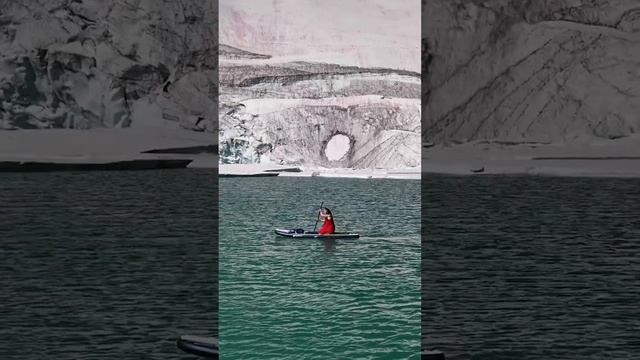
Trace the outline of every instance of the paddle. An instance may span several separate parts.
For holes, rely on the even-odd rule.
[[[317,217],[317,220],[314,226],[314,228],[313,232],[315,233],[316,231],[317,225],[319,221],[320,217],[320,212],[319,210]],[[322,201],[320,208],[320,210],[321,210],[323,206],[323,202]]]

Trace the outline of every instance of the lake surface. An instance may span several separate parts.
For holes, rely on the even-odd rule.
[[[222,359],[418,359],[420,350],[420,182],[403,180],[302,178],[220,178],[220,338]],[[337,230],[359,232],[362,238],[354,240],[329,240],[277,238],[272,231],[277,227],[298,227],[313,229],[317,215],[317,210],[322,201],[333,211]]]
[[[448,359],[633,359],[640,354],[640,179],[605,179],[526,177],[455,177],[433,176],[424,179],[422,195],[425,232],[423,251],[424,340],[430,347],[444,351]]]
[[[0,315],[0,359],[194,359],[176,348],[175,339],[182,334],[217,335],[217,242],[215,225],[217,181],[210,170],[174,170],[122,172],[0,173]]]

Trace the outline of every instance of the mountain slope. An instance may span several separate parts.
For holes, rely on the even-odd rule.
[[[275,64],[227,62],[221,53],[220,70],[220,145],[222,161],[228,163],[274,162],[288,164],[330,167],[365,168],[398,168],[419,166],[420,106],[420,74],[402,70],[358,67],[300,61]],[[334,159],[327,156],[332,139],[338,135],[347,137],[349,141],[343,157]],[[401,136],[389,135],[394,131],[402,132]]]
[[[424,10],[426,18],[439,20],[423,22],[425,37],[423,47],[426,58],[423,138],[434,143],[465,142],[479,140],[568,143],[598,138],[613,139],[629,136],[640,131],[640,45],[640,4],[633,0],[580,0],[513,1],[503,0],[476,1],[456,0],[424,0]]]
[[[0,103],[0,128],[44,129],[49,128],[66,128],[83,129],[105,127],[156,126],[176,126],[201,131],[215,131],[216,101],[216,19],[214,3],[189,0],[178,1],[120,0],[105,2],[97,0],[28,0],[22,1],[0,0]]]

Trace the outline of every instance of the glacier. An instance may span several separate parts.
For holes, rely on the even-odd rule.
[[[220,161],[224,163],[266,163],[360,169],[417,167],[420,163],[420,73],[408,70],[341,65],[308,58],[301,60],[279,58],[217,43],[217,2],[132,0],[101,1],[97,0],[28,0],[22,1],[0,0],[0,130],[0,155],[3,159],[135,157],[154,149],[191,147],[203,148],[215,143],[219,137]],[[348,138],[340,157],[330,156],[332,139]]]
[[[455,0],[423,0],[423,48],[425,88],[423,107],[425,122],[422,130],[425,141],[437,144],[450,144],[495,140],[517,143],[572,143],[609,139],[613,140],[636,135],[640,128],[640,3],[635,0],[555,0],[527,1],[494,0],[478,1]]]
[[[551,0],[529,1],[501,0],[423,0],[422,46],[423,66],[423,149],[422,172],[429,173],[537,174],[570,176],[640,176],[640,7],[637,0]]]
[[[219,62],[220,98],[219,115],[220,161],[227,164],[271,163],[312,167],[366,169],[394,169],[420,166],[421,77],[419,73],[405,70],[382,68],[367,68],[309,61],[273,62],[269,54],[256,54],[228,45],[221,45]],[[334,149],[327,149],[327,145],[340,138],[344,139],[340,157],[333,157]]]
[[[153,0],[118,0],[105,2],[97,0],[1,0],[0,8],[0,129],[81,129],[147,127],[172,127],[178,130],[216,133],[217,97],[217,2]]]

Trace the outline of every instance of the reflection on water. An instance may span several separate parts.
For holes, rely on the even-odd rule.
[[[325,247],[325,251],[330,252],[334,251],[335,249],[336,244],[335,243],[336,240],[334,239],[323,239],[323,240]]]

